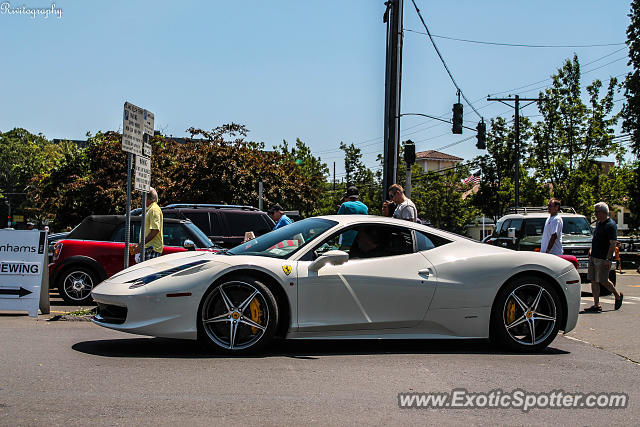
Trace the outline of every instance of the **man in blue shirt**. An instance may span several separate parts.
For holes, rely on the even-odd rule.
[[[282,208],[279,204],[275,204],[269,208],[268,213],[272,218],[276,224],[273,230],[283,227],[292,223],[293,222],[289,217],[285,215]]]
[[[368,215],[368,207],[363,203],[359,201],[359,192],[358,188],[354,186],[350,186],[347,191],[344,197],[349,200],[342,203],[337,213],[340,215],[343,214],[359,214]]]

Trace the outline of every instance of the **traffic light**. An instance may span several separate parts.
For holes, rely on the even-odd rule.
[[[453,122],[452,130],[453,134],[463,134],[463,104],[459,103],[455,103],[453,106],[453,117],[452,124]]]
[[[482,122],[479,122],[476,129],[477,129],[477,142],[476,147],[479,149],[486,149],[486,124],[484,121],[480,121]]]
[[[406,140],[404,146],[404,160],[406,164],[410,166],[414,164],[416,159],[415,148],[415,144],[410,140]]]

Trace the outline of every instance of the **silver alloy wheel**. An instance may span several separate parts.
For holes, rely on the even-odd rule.
[[[557,319],[556,305],[552,296],[545,288],[538,284],[523,284],[514,289],[506,299],[503,309],[503,320],[505,329],[512,339],[521,345],[533,346],[543,342],[553,332]]]
[[[204,301],[201,313],[201,319],[204,330],[209,338],[219,346],[228,350],[241,350],[252,346],[262,338],[269,324],[269,309],[266,299],[258,289],[251,284],[241,281],[230,281],[222,284],[212,291]],[[255,299],[258,309],[250,306]]]
[[[65,294],[73,301],[82,301],[89,297],[94,286],[93,280],[90,274],[81,270],[70,272],[63,281],[63,286]]]

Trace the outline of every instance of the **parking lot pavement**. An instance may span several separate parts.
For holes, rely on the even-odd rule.
[[[325,341],[290,341],[277,343],[264,353],[253,357],[224,357],[205,353],[193,342],[142,337],[105,329],[87,322],[48,322],[42,316],[36,320],[23,316],[0,316],[0,338],[2,357],[0,370],[0,425],[189,425],[308,425],[383,424],[388,425],[427,424],[524,424],[549,425],[568,424],[593,425],[598,424],[631,425],[636,423],[640,412],[640,392],[637,387],[639,366],[609,352],[560,336],[542,354],[517,354],[495,351],[484,341],[419,341],[415,340]],[[539,393],[561,389],[571,393],[627,392],[630,400],[626,409],[533,409],[526,413],[518,409],[399,409],[398,392],[449,392],[460,387],[476,393],[500,389],[507,391],[518,389]]]
[[[619,311],[614,311],[614,296],[599,298],[603,309],[603,313],[581,313],[575,330],[566,335],[570,338],[581,340],[594,346],[627,358],[636,363],[640,363],[640,324],[640,275],[633,270],[627,270],[622,274],[617,274],[616,288],[624,294],[623,305]],[[593,301],[590,284],[583,284],[581,306],[582,310],[593,305]]]

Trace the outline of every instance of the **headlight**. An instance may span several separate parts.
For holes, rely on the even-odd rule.
[[[184,270],[203,264],[210,261],[204,260],[197,261],[185,264],[155,273],[139,278],[126,282],[127,283],[132,283],[129,287],[129,289],[134,289],[145,285],[161,278],[172,275]]]

